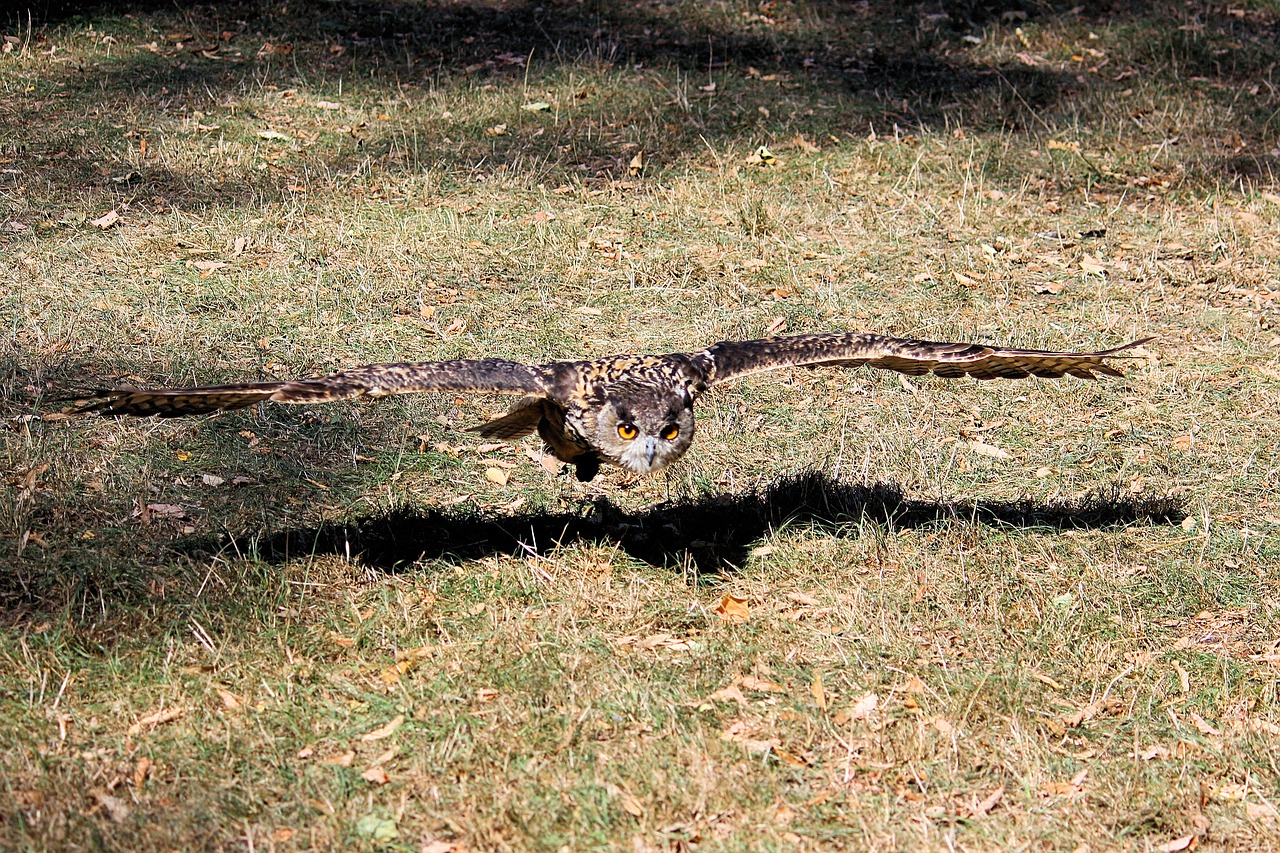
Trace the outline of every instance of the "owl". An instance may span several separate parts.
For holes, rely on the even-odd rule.
[[[1024,350],[965,343],[931,342],[850,331],[744,341],[723,341],[696,352],[661,355],[627,355],[530,365],[494,358],[374,364],[305,379],[180,388],[96,390],[80,396],[76,413],[171,417],[242,408],[261,402],[307,404],[425,392],[494,392],[521,395],[507,414],[471,429],[490,439],[515,439],[536,432],[554,457],[573,466],[579,481],[590,481],[606,463],[640,474],[658,472],[681,458],[690,449],[695,433],[694,404],[711,387],[757,373],[791,367],[868,366],[913,376],[931,373],[946,378],[1006,379],[1121,376],[1107,359],[1129,357],[1125,352],[1150,341],[1150,337],[1110,349],[1088,353]]]

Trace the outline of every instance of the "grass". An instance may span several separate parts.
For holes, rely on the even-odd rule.
[[[0,845],[6,849],[730,850],[735,849],[1274,849],[1280,846],[1277,535],[1277,177],[1274,6],[1031,4],[1001,12],[979,4],[601,3],[280,4],[44,6],[42,16],[0,19],[0,319],[0,437]],[[1043,347],[1104,347],[1155,334],[1122,381],[979,384],[829,370],[762,378],[719,391],[701,408],[695,450],[668,475],[637,481],[612,470],[586,486],[538,464],[534,444],[483,445],[462,428],[502,410],[503,400],[428,397],[154,423],[49,417],[73,388],[120,381],[170,384],[306,374],[371,361],[496,355],[528,361],[700,347],[714,340],[841,328]]]

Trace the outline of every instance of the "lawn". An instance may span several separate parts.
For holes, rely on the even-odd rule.
[[[823,0],[573,0],[301,4],[247,0],[203,5],[87,2],[0,15],[0,736],[0,848],[8,850],[888,850],[1271,850],[1280,848],[1280,315],[1280,9],[1273,3],[876,3]],[[641,479],[612,468],[581,484],[530,440],[493,443],[466,431],[510,401],[445,394],[161,421],[68,417],[66,398],[90,387],[211,383],[309,375],[371,362],[495,356],[529,362],[701,348],[717,340],[848,329],[1049,349],[1100,349],[1154,335],[1115,379],[977,383],[828,369],[756,376],[703,398],[693,451],[667,473]]]

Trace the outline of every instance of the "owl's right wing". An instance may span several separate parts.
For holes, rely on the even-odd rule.
[[[946,378],[972,377],[977,379],[1042,377],[1058,378],[1067,375],[1093,380],[1097,375],[1118,376],[1123,374],[1105,361],[1152,339],[1148,338],[1102,351],[1080,353],[1014,349],[977,344],[924,341],[864,333],[849,332],[806,335],[749,341],[728,341],[715,344],[693,358],[711,362],[709,385],[761,372],[796,366],[867,366],[912,375],[934,374]]]
[[[318,404],[362,397],[374,397],[440,391],[515,393],[544,398],[551,391],[552,369],[496,359],[431,362],[374,364],[342,371],[323,377],[291,380],[198,387],[149,389],[125,388],[95,390],[76,398],[84,402],[74,412],[119,415],[174,417],[242,408],[264,401],[298,404]]]

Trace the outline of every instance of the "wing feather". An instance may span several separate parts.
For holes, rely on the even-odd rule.
[[[443,391],[516,393],[545,397],[550,389],[551,376],[548,369],[497,359],[431,362],[373,364],[338,372],[328,376],[294,380],[180,388],[143,389],[131,388],[94,390],[74,412],[122,415],[172,417],[243,408],[264,401],[298,404],[317,404],[357,398]]]
[[[1122,376],[1120,371],[1105,362],[1107,358],[1128,357],[1120,354],[1152,339],[1147,338],[1107,350],[1085,353],[1030,350],[994,347],[979,344],[935,342],[851,332],[807,335],[750,341],[728,341],[715,344],[696,357],[711,361],[710,385],[762,372],[796,366],[867,366],[915,376],[931,373],[946,378],[972,377],[977,379],[1042,377],[1058,378],[1067,375],[1093,380],[1097,375]]]

